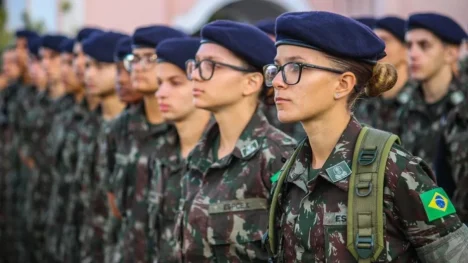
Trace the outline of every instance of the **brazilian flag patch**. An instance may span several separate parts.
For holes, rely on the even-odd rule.
[[[277,182],[281,173],[281,169],[280,171],[277,171],[270,179],[272,183],[273,183]]]
[[[439,187],[421,194],[420,193],[420,197],[422,202],[429,221],[430,222],[448,215],[456,213],[456,211],[453,205],[448,197],[446,193],[443,189]]]

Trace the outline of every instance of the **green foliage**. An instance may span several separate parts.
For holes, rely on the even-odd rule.
[[[29,12],[25,11],[24,11],[21,16],[22,22],[23,20],[24,27],[28,29],[33,30],[39,33],[43,33],[46,31],[46,27],[44,21],[40,20],[36,21],[33,20],[30,15]]]
[[[72,8],[72,3],[70,1],[66,0],[62,0],[60,3],[60,9],[63,14],[67,14]]]
[[[12,43],[13,39],[13,37],[12,33],[7,31],[6,26],[7,17],[7,13],[4,7],[2,5],[0,8],[0,50],[2,50],[7,46]]]

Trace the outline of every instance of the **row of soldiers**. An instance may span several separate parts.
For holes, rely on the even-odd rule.
[[[299,124],[281,124],[276,117],[276,108],[266,103],[255,106],[258,98],[271,98],[271,90],[256,92],[243,91],[241,107],[237,108],[239,120],[222,119],[221,106],[233,100],[229,85],[217,91],[190,88],[191,77],[197,73],[203,81],[209,81],[223,66],[244,72],[259,72],[264,65],[273,61],[274,53],[259,33],[243,24],[215,22],[202,30],[202,43],[218,43],[246,60],[248,65],[236,66],[220,62],[218,57],[201,58],[200,39],[190,38],[184,33],[166,26],[139,27],[130,37],[121,33],[93,28],[84,28],[72,39],[59,35],[40,35],[23,29],[17,32],[16,45],[3,52],[3,84],[0,95],[1,159],[1,251],[4,262],[176,262],[182,258],[186,262],[203,262],[200,250],[207,249],[202,237],[188,235],[195,226],[182,220],[193,220],[206,230],[208,224],[217,226],[209,241],[221,247],[233,241],[221,232],[222,223],[207,222],[200,214],[183,219],[179,210],[189,211],[185,201],[192,199],[192,207],[202,206],[204,199],[234,191],[240,200],[246,191],[245,185],[228,184],[214,193],[191,193],[187,186],[201,183],[195,176],[180,189],[181,176],[189,170],[200,172],[206,178],[223,177],[227,166],[232,168],[226,173],[248,179],[248,174],[265,173],[265,179],[279,170],[292,151],[296,140],[305,135]],[[372,28],[386,44],[387,61],[397,67],[399,79],[393,89],[377,98],[357,102],[354,115],[362,122],[400,135],[406,148],[435,166],[438,180],[453,199],[462,220],[466,223],[466,165],[466,115],[467,68],[458,66],[458,56],[462,41],[468,37],[461,27],[449,18],[418,19],[424,35],[405,40],[406,21],[395,17],[386,17],[376,21]],[[249,120],[235,136],[236,147],[224,155],[225,137],[212,135],[214,130],[229,137],[226,124],[235,124],[246,115]],[[264,203],[225,203],[222,210],[209,206],[211,215]],[[271,38],[275,38],[274,21],[263,21],[256,26]],[[258,196],[266,196],[272,182],[268,180],[248,183],[267,186],[259,190]],[[185,236],[182,243],[174,233],[177,224],[186,226],[180,235]],[[218,258],[218,262],[229,262],[220,251],[205,258]],[[246,226],[240,239],[259,234]],[[247,50],[242,45],[253,42],[264,50]],[[243,164],[260,151],[262,155],[251,161],[262,167]],[[268,137],[266,144],[259,144],[258,135]],[[262,252],[246,252],[251,260]],[[291,136],[269,127],[268,121]],[[228,224],[235,224],[245,219],[232,218]],[[246,33],[229,35],[230,30]],[[179,253],[181,248],[188,253],[181,257]],[[209,95],[214,99],[208,107]]]

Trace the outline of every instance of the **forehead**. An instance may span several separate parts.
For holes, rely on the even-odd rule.
[[[201,45],[196,54],[196,57],[200,59],[207,58],[217,58],[221,59],[225,58],[228,59],[237,58],[235,54],[233,52],[226,48],[220,45],[213,43],[205,43]]]
[[[161,62],[157,64],[157,73],[158,77],[165,78],[169,78],[178,76],[182,76],[185,77],[185,72],[184,72],[177,66],[171,63],[167,62]]]
[[[441,40],[434,34],[428,30],[420,28],[416,29],[413,29],[407,32],[406,33],[405,37],[406,41],[420,41],[437,42],[441,42]]]
[[[61,53],[61,58],[66,59],[71,59],[72,58],[72,54],[68,53]]]
[[[16,57],[16,52],[13,50],[7,50],[6,52],[5,50],[2,56],[5,58],[11,58],[9,59]]]
[[[42,55],[52,55],[50,54],[54,53],[56,52],[51,49],[45,47],[41,47],[39,50],[39,53]]]
[[[145,47],[143,48],[134,48],[132,51],[133,54],[136,55],[150,55],[155,54],[155,48],[149,48]]]
[[[277,54],[275,58],[275,62],[276,61],[284,63],[291,61],[295,61],[311,63],[319,63],[324,62],[329,60],[325,55],[325,54],[319,51],[309,48],[302,47],[290,45],[281,45],[277,47]]]
[[[379,38],[383,38],[387,39],[391,38],[395,39],[395,37],[388,31],[384,29],[383,29],[378,28],[373,30],[374,32]]]

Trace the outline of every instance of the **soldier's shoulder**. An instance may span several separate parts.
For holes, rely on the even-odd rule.
[[[264,146],[269,147],[267,146],[274,147],[288,147],[286,148],[294,147],[297,145],[297,141],[293,138],[277,128],[270,124],[269,124],[267,128],[266,129],[265,139],[263,143]]]

